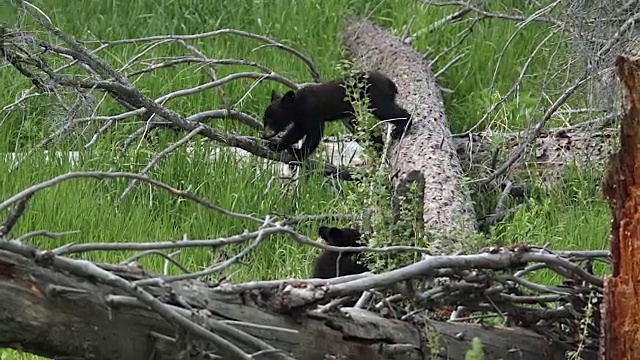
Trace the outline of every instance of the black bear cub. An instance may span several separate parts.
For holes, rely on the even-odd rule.
[[[359,252],[343,252],[341,256],[339,252],[324,250],[316,259],[313,274],[313,278],[319,278],[326,279],[341,276],[357,274],[370,271],[367,267],[358,263]],[[360,242],[361,235],[357,230],[346,228],[341,229],[333,227],[329,228],[324,226],[319,228],[319,234],[328,245],[340,247],[354,247],[363,246]]]
[[[296,91],[289,91],[282,96],[272,90],[270,105],[266,108],[263,118],[264,129],[261,135],[263,139],[269,139],[286,129],[289,125],[293,124],[289,130],[285,132],[280,141],[270,143],[269,147],[274,151],[291,150],[298,160],[303,160],[313,153],[320,143],[323,133],[325,122],[337,120],[349,120],[347,127],[350,132],[355,133],[355,126],[351,123],[355,120],[353,107],[346,97],[345,85],[350,78],[358,83],[366,82],[365,93],[369,100],[369,109],[375,117],[382,121],[387,121],[393,124],[392,135],[394,139],[399,139],[410,119],[410,114],[395,102],[398,91],[396,84],[382,73],[373,71],[356,73],[352,78],[344,77],[322,84],[307,86]],[[381,135],[374,135],[371,139],[377,152],[382,150],[383,143]],[[300,149],[293,149],[292,145],[304,137],[306,137]]]

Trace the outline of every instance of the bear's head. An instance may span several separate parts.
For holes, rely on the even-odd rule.
[[[367,265],[365,259],[360,259],[360,252],[350,253],[341,253],[324,249],[317,257],[314,264],[313,278],[332,278],[339,276],[349,275],[362,273],[370,271]],[[362,246],[360,241],[361,234],[356,230],[348,228],[325,227],[323,226],[319,228],[319,234],[328,245],[340,247],[357,247]]]
[[[342,229],[334,227],[327,227],[321,226],[319,229],[319,234],[322,239],[329,245],[333,246],[348,247],[354,247],[363,246],[360,242],[361,234],[357,230],[348,228],[344,228]]]
[[[271,138],[284,130],[293,122],[297,115],[297,110],[296,93],[293,91],[289,91],[282,96],[272,89],[271,102],[264,112],[263,119],[264,128],[261,135],[262,139],[267,139]]]

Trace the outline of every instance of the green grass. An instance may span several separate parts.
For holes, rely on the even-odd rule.
[[[62,1],[36,2],[61,29],[79,39],[119,39],[164,34],[189,34],[231,27],[268,36],[311,55],[324,80],[339,75],[338,64],[344,57],[339,40],[343,16],[349,12],[367,15],[399,36],[414,14],[413,30],[419,34],[413,45],[417,51],[438,54],[458,42],[458,34],[467,24],[443,27],[430,34],[423,31],[452,10],[422,5],[419,1],[391,0],[372,2],[363,0],[177,1],[141,0],[137,1],[70,0]],[[142,184],[115,210],[117,198],[128,184],[123,180],[76,179],[41,192],[29,202],[28,211],[14,231],[18,234],[43,228],[52,231],[80,230],[59,240],[35,239],[31,242],[48,249],[68,242],[127,241],[147,241],[183,238],[184,234],[193,239],[224,237],[257,227],[253,224],[221,215]],[[204,143],[192,158],[179,151],[151,171],[151,176],[182,189],[191,188],[196,194],[230,210],[264,216],[272,212],[293,215],[358,211],[345,208],[344,198],[319,176],[302,180],[300,190],[283,195],[279,189],[287,185],[267,172],[258,173],[259,160],[244,168],[228,154],[212,165],[203,159],[216,144]],[[516,23],[486,19],[475,27],[472,35],[434,64],[434,72],[464,51],[468,54],[438,78],[441,86],[455,91],[445,96],[446,109],[453,133],[470,129],[496,99],[508,92],[532,52],[549,33],[548,26],[532,23],[510,40]],[[536,194],[542,204],[494,227],[490,241],[504,243],[524,241],[537,244],[553,243],[553,249],[606,248],[610,214],[594,184],[602,174],[571,173],[563,189]],[[547,78],[562,66],[567,49],[560,36],[552,36],[531,63],[517,101],[509,98],[481,127],[502,130],[527,126],[526,112],[538,118],[565,83],[562,76]],[[252,265],[232,267],[233,281],[309,276],[314,251],[285,237],[272,237],[243,261]],[[255,49],[262,43],[230,35],[190,42],[212,58],[241,58],[257,61],[298,82],[311,81],[308,70],[299,59],[272,47]],[[52,121],[60,116],[51,112],[50,99],[27,100],[27,106],[10,113],[0,113],[0,152],[25,151],[44,138]],[[145,148],[116,159],[110,150],[138,125],[129,121],[102,137],[98,146],[83,154],[79,170],[102,170],[139,171],[151,157]],[[37,154],[13,172],[7,172],[6,165],[0,161],[0,194],[2,199],[30,185],[71,170],[65,162],[46,163]],[[135,84],[151,97],[207,82],[207,76],[191,64],[137,78]],[[240,79],[223,87],[229,99],[243,111],[259,118],[272,89],[285,90],[282,86],[269,82],[260,83],[245,97],[253,81]],[[223,107],[218,91],[209,90],[197,95],[173,100],[166,105],[185,115]],[[0,67],[0,107],[11,102],[29,83],[9,66]],[[98,53],[115,68],[121,67],[141,50],[143,45],[124,45]],[[185,250],[177,258],[192,269],[203,269],[211,262],[211,250]],[[0,20],[3,24],[37,29],[31,21],[19,16],[7,2],[0,2]],[[181,46],[164,44],[147,53],[147,57],[167,57],[186,53]],[[257,136],[251,130],[226,119],[213,123],[216,128]],[[98,253],[86,255],[88,259],[107,262],[121,261],[132,253]],[[495,11],[516,7],[527,14],[533,12],[519,1],[491,1]],[[89,131],[75,140],[58,145],[57,149],[80,149],[93,134]],[[160,271],[164,262],[153,256],[140,261],[148,269]],[[30,359],[34,357],[8,351],[0,352],[0,359]],[[297,229],[315,239],[318,224],[304,224]],[[121,109],[111,101],[105,101],[102,114],[115,114]],[[235,66],[220,66],[219,77],[248,68]],[[344,133],[341,125],[330,125],[328,134]],[[585,107],[579,96],[569,104],[575,107]],[[550,98],[539,95],[543,86]],[[176,139],[166,134],[162,141]]]

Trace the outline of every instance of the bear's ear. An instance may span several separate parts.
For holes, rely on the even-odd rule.
[[[281,96],[276,90],[272,90],[271,95],[271,102],[273,102],[281,98]]]
[[[323,240],[329,244],[335,244],[340,242],[340,239],[342,235],[342,231],[340,229],[333,227],[327,227],[321,226],[318,232],[320,236]]]
[[[327,241],[329,233],[330,228],[324,226],[320,226],[322,227],[319,227],[318,232],[319,236],[324,240]]]
[[[295,92],[292,90],[291,90],[284,94],[281,101],[284,104],[292,105],[294,103],[295,99]]]

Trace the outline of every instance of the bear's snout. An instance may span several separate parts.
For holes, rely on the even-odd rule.
[[[261,136],[263,139],[267,139],[271,138],[277,134],[277,131],[276,131],[270,127],[266,126],[268,127],[265,127],[261,134]]]

